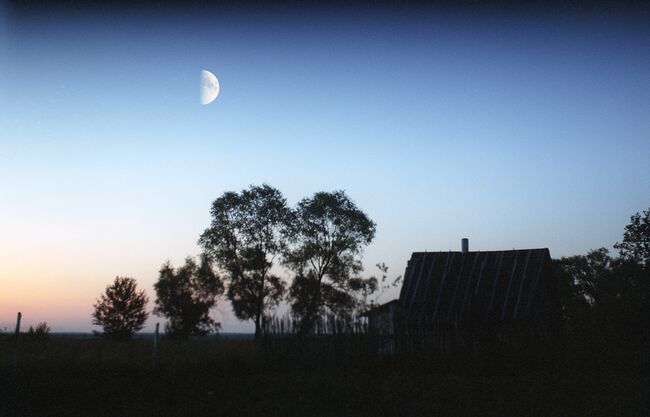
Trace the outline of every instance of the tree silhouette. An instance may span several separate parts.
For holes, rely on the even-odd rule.
[[[285,291],[285,285],[281,278],[271,272],[275,258],[284,250],[287,240],[287,230],[291,217],[291,211],[287,208],[286,201],[279,190],[265,184],[260,186],[251,186],[240,193],[227,192],[213,202],[211,211],[212,217],[211,224],[200,237],[199,242],[203,247],[227,274],[228,289],[227,296],[231,303],[235,314],[240,320],[253,320],[255,325],[255,336],[259,337],[262,327],[262,320],[266,313],[280,302]]]
[[[571,334],[587,334],[600,340],[607,340],[612,347],[622,342],[638,344],[643,333],[648,331],[647,314],[648,299],[650,291],[650,270],[648,262],[649,227],[649,218],[650,210],[645,210],[642,215],[638,213],[632,216],[630,224],[625,227],[623,242],[614,245],[619,251],[620,257],[611,257],[607,249],[603,248],[589,251],[586,255],[578,255],[554,260],[555,274],[560,284],[563,310],[567,331]]]
[[[146,311],[146,307],[148,300],[144,290],[137,292],[137,284],[135,279],[126,277],[116,277],[113,284],[109,285],[94,305],[93,320],[93,325],[99,325],[103,327],[104,335],[110,338],[121,339],[129,338],[136,332],[142,329],[148,316]]]
[[[612,279],[612,264],[613,260],[610,256],[609,251],[603,247],[594,250],[590,250],[586,255],[576,255],[568,257],[563,257],[555,262],[558,267],[558,272],[562,278],[564,285],[570,285],[565,289],[571,291],[573,300],[566,302],[579,303],[586,303],[592,305],[602,300],[607,294],[606,288],[608,287],[606,282]]]
[[[315,321],[319,315],[327,312],[348,318],[360,301],[356,295],[375,291],[377,286],[377,279],[364,279],[358,276],[362,269],[360,258],[363,247],[371,242],[375,233],[375,223],[349,199],[343,191],[315,193],[312,198],[306,198],[299,202],[295,214],[292,231],[293,246],[285,253],[285,264],[296,273],[289,293],[293,314],[300,322],[300,333],[304,335],[312,332]]]
[[[192,335],[203,335],[220,329],[220,323],[215,322],[209,315],[210,311],[217,303],[217,298],[223,294],[224,288],[221,278],[212,270],[210,258],[206,255],[202,255],[200,266],[190,257],[186,258],[185,265],[175,270],[168,260],[159,270],[159,279],[154,285],[157,296],[155,303],[154,314],[167,317],[166,332],[173,337],[186,338]]]
[[[623,241],[614,245],[614,248],[618,249],[621,257],[626,261],[638,264],[650,270],[650,209],[644,210],[642,214],[638,212],[631,216],[630,223],[625,228]]]

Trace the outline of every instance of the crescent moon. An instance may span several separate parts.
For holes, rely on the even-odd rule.
[[[200,100],[202,105],[206,105],[210,103],[215,100],[219,93],[220,87],[219,82],[216,76],[212,72],[205,70],[201,70],[201,85]]]

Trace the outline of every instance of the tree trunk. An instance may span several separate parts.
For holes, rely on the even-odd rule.
[[[257,314],[254,323],[255,321],[255,333],[254,338],[256,341],[259,340],[259,339],[261,335],[261,315],[259,314]]]
[[[257,341],[261,338],[263,329],[262,328],[263,323],[262,322],[264,311],[264,284],[266,272],[265,270],[262,270],[260,276],[259,283],[258,281],[259,286],[257,296],[257,301],[258,305],[255,314],[255,335],[254,339]]]
[[[307,336],[313,329],[316,317],[316,312],[318,308],[320,299],[320,291],[322,276],[318,279],[318,284],[311,301],[306,315],[303,319],[300,326],[300,335]]]

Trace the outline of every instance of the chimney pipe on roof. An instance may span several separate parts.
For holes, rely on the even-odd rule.
[[[462,249],[462,253],[468,253],[469,249],[469,242],[468,238],[462,238],[461,245]]]

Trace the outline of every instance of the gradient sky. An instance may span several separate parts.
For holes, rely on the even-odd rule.
[[[342,189],[378,224],[376,239],[365,252],[366,273],[374,273],[374,263],[387,262],[392,276],[402,274],[412,250],[459,250],[461,237],[469,237],[471,250],[548,247],[553,257],[583,253],[619,241],[631,214],[650,207],[650,30],[647,14],[613,10],[507,10],[371,8],[215,8],[131,9],[13,8],[0,5],[0,327],[11,327],[17,311],[22,311],[27,325],[46,320],[55,331],[89,331],[93,301],[117,275],[135,277],[152,298],[158,269],[166,259],[179,266],[186,256],[198,254],[197,237],[208,226],[210,202],[224,192],[266,182],[282,190],[291,205],[316,191]],[[220,96],[208,106],[199,105],[200,70],[210,69],[221,81]],[[228,331],[250,331],[252,325],[236,321],[224,302],[216,316]]]

